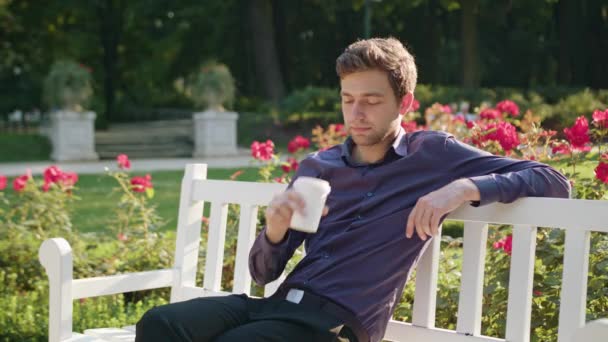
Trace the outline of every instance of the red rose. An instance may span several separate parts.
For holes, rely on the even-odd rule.
[[[300,150],[303,149],[308,149],[310,146],[310,140],[300,135],[298,135],[288,143],[288,152],[291,153],[295,153]],[[335,127],[338,125],[330,125],[330,130],[332,130],[336,133],[340,131]]]
[[[125,170],[130,169],[131,165],[130,161],[127,155],[125,154],[119,154],[116,158],[119,168],[123,169]]]
[[[505,100],[498,103],[497,102],[496,109],[501,113],[506,113],[514,117],[519,115],[519,109],[517,105],[517,104],[510,100]]]
[[[604,162],[600,162],[594,171],[595,171],[595,177],[599,180],[606,184],[608,184],[608,163]]]
[[[43,173],[43,176],[45,184],[48,183],[55,183],[61,178],[62,172],[57,166],[53,165],[45,169]]]
[[[285,173],[289,173],[291,171],[297,171],[299,165],[298,161],[294,158],[292,157],[288,157],[285,165],[284,163],[282,166],[282,168]]]
[[[588,121],[584,116],[579,116],[573,126],[569,128],[564,128],[564,132],[573,149],[576,150],[589,151],[591,146],[584,146],[590,142],[589,134]]]
[[[23,175],[14,179],[13,183],[13,187],[14,191],[19,192],[23,191],[30,177],[29,175]]]
[[[132,187],[133,192],[145,192],[145,190],[149,188],[153,188],[153,187],[150,174],[146,174],[144,177],[138,176],[133,177],[130,182]]]
[[[608,128],[608,109],[604,110],[606,111],[596,110],[595,110],[592,116],[593,118],[593,123],[599,128]]]
[[[508,255],[511,255],[512,251],[512,236],[511,234],[506,237],[504,242],[503,249]]]
[[[442,112],[448,114],[452,114],[452,110],[450,106],[446,104],[441,106]]]
[[[570,154],[572,153],[572,149],[571,149],[569,144],[567,143],[561,143],[559,144],[555,144],[552,148],[552,153],[555,154]]]
[[[486,108],[481,111],[479,115],[482,119],[489,120],[498,120],[502,119],[502,113],[499,111],[495,109],[491,108]]]
[[[6,188],[7,184],[7,177],[3,175],[0,175],[0,190],[4,190]]]
[[[267,140],[264,144],[257,141],[254,141],[251,146],[251,153],[254,158],[260,160],[265,161],[271,159],[274,152],[274,144],[271,140]]]
[[[416,99],[415,98],[411,104],[411,107],[409,108],[409,112],[417,112],[420,107],[420,102]],[[402,101],[401,107],[404,108],[406,104],[406,98],[404,97]]]
[[[59,182],[62,184],[67,187],[70,187],[76,184],[78,180],[78,176],[76,173],[70,172],[63,172],[60,177]]]
[[[490,133],[484,134],[483,141],[491,140],[496,141],[499,143],[505,152],[509,152],[520,144],[519,139],[517,134],[516,129],[513,125],[507,122],[500,122],[496,123],[489,123],[486,129]]]

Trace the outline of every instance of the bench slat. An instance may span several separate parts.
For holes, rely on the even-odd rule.
[[[570,342],[572,337],[577,330],[584,325],[585,321],[588,269],[590,242],[590,231],[578,230],[580,231],[566,231],[565,236],[565,244],[563,268],[562,287],[560,297],[560,309],[558,331],[558,342]]]
[[[408,323],[391,320],[388,325],[384,339],[391,341],[399,341],[403,342],[410,341],[421,341],[444,342],[505,342],[505,340],[486,336],[470,336],[459,334],[452,330],[448,330],[437,328],[430,328],[418,327]]]
[[[207,289],[214,291],[221,291],[221,280],[223,265],[224,250],[228,209],[228,205],[224,203],[212,202],[211,209],[209,229],[208,235],[206,261],[203,286]]]
[[[121,293],[167,287],[172,285],[174,269],[165,269],[163,270],[158,270],[125,274],[109,276],[78,279],[72,281],[72,298],[76,299],[116,294]]]
[[[528,342],[530,339],[530,333],[531,311],[535,257],[536,239],[537,228],[532,226],[518,226],[513,227],[513,243],[510,269],[506,333],[507,341],[522,342]]]
[[[565,228],[569,230],[588,230],[608,232],[608,201],[596,200],[577,200],[554,198],[537,198],[530,197],[517,199],[513,204],[494,203],[481,208],[477,208],[464,204],[447,217],[452,220],[471,221],[516,225],[530,225],[538,227]]]
[[[174,266],[177,270],[173,284],[170,300],[172,303],[181,300],[180,288],[183,286],[195,286],[200,244],[202,219],[204,205],[204,201],[192,201],[192,192],[194,180],[204,180],[207,176],[207,166],[204,164],[188,164],[181,183],[180,200],[178,215],[176,243]]]
[[[464,237],[461,286],[459,299],[457,327],[456,331],[463,334],[480,335],[481,325],[482,301],[485,259],[488,228],[487,224],[475,222],[465,222],[464,227]]]
[[[248,265],[248,255],[255,239],[256,227],[257,222],[258,206],[242,205],[240,208],[240,215],[238,235],[237,246],[235,261],[234,281],[233,292],[250,294],[251,282],[251,277]]]
[[[253,182],[233,181],[211,180],[196,180],[194,183],[193,200],[201,200],[213,202],[244,204],[265,206],[272,200],[273,196],[282,192],[286,189],[287,185],[278,183],[265,183]]]
[[[413,308],[413,316],[412,321],[413,325],[431,328],[435,326],[437,287],[438,272],[441,238],[441,226],[440,226],[438,235],[431,240],[430,244],[422,256],[417,267],[416,275],[415,296]]]

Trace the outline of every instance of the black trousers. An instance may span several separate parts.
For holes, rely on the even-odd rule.
[[[157,307],[147,311],[136,326],[136,342],[161,341],[185,341],[200,342],[215,341],[219,342],[236,341],[249,341],[328,342],[332,341],[349,342],[358,341],[354,333],[337,318],[327,313],[287,301],[280,298],[250,298],[244,294],[218,297],[204,297]]]

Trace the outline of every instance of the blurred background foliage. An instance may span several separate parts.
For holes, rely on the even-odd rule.
[[[60,59],[73,59],[91,69],[95,94],[90,107],[99,114],[97,124],[101,129],[110,122],[152,119],[148,114],[161,108],[191,108],[192,104],[173,87],[176,80],[189,74],[205,60],[214,59],[228,66],[236,81],[237,95],[234,106],[238,112],[254,112],[272,115],[276,121],[288,121],[291,116],[303,118],[305,108],[318,106],[322,112],[338,113],[331,102],[301,105],[303,94],[317,98],[337,98],[338,80],[335,73],[335,59],[349,43],[366,36],[394,36],[405,42],[417,60],[421,85],[417,94],[422,103],[470,101],[474,104],[509,97],[541,112],[546,117],[557,115],[555,121],[561,121],[574,110],[572,116],[590,113],[589,109],[607,103],[608,74],[608,3],[604,0],[360,0],[246,0],[183,0],[179,1],[157,0],[69,0],[45,2],[30,0],[0,0],[0,116],[15,110],[45,109],[41,99],[42,82],[53,62]],[[318,91],[308,86],[327,88]]]

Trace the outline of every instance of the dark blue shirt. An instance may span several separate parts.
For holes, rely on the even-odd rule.
[[[373,164],[356,164],[351,155],[353,143],[350,137],[345,143],[311,155],[302,161],[295,177],[310,176],[327,180],[332,187],[327,202],[329,213],[322,219],[317,233],[311,234],[290,230],[282,242],[274,244],[267,240],[264,229],[256,240],[250,252],[250,271],[255,282],[262,285],[278,278],[297,247],[305,242],[306,255],[288,276],[282,286],[303,288],[328,298],[351,310],[366,329],[372,341],[381,341],[388,322],[402,293],[405,283],[418,259],[425,244],[415,233],[412,238],[406,238],[405,231],[408,216],[419,198],[460,178],[470,178],[480,190],[480,202],[474,205],[482,205],[498,201],[508,203],[525,196],[569,197],[570,185],[564,176],[547,165],[532,161],[517,160],[493,155],[463,143],[445,132],[425,131],[405,134],[402,130],[381,162]]]

